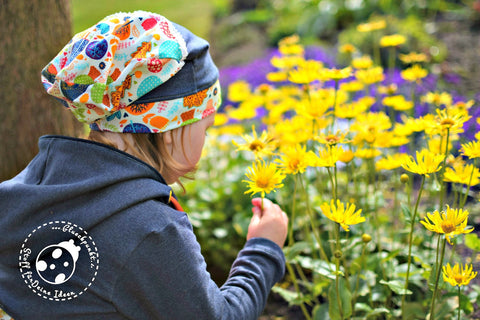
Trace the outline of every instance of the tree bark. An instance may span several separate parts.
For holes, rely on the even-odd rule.
[[[81,132],[82,127],[74,118],[72,114],[57,101],[46,93],[41,83],[40,74],[42,69],[61,49],[71,38],[71,25],[70,4],[69,0],[0,0],[0,28],[2,36],[0,38],[0,175],[0,181],[10,178],[22,170],[38,151],[37,141],[40,136],[46,134],[56,134],[75,135]]]

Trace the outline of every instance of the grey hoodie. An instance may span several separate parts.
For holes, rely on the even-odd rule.
[[[248,241],[233,264],[227,282],[220,288],[211,280],[187,215],[175,209],[171,202],[172,191],[157,171],[137,158],[113,148],[86,140],[56,136],[40,137],[38,154],[19,176],[0,184],[0,307],[15,319],[239,319],[255,319],[261,314],[271,287],[283,277],[285,262],[283,252],[277,245],[267,239],[257,238]]]

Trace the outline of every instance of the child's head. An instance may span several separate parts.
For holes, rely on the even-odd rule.
[[[118,13],[107,17],[94,26],[76,35],[42,71],[42,81],[47,92],[60,100],[81,121],[89,124],[91,129],[90,139],[117,146],[123,145],[123,149],[155,166],[162,174],[176,176],[186,174],[198,160],[194,157],[182,157],[174,150],[181,150],[186,156],[199,144],[189,145],[189,137],[196,139],[195,128],[204,128],[221,103],[220,86],[218,80],[218,71],[208,52],[209,44],[181,26],[176,24],[157,14],[141,11],[130,13]]]

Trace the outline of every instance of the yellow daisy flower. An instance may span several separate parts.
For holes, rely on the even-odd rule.
[[[342,69],[330,68],[324,68],[320,70],[320,72],[319,76],[321,80],[334,80],[336,81],[348,78],[352,75],[352,69],[351,67],[347,67]]]
[[[394,110],[399,111],[405,111],[409,110],[413,108],[413,102],[411,101],[407,101],[403,95],[396,95],[392,96],[389,96],[384,98],[382,102],[385,106],[388,106],[393,108]]]
[[[362,32],[369,32],[386,28],[386,21],[384,20],[377,20],[379,21],[374,21],[366,23],[359,24],[357,27],[357,31]]]
[[[361,82],[367,85],[373,84],[375,83],[382,82],[384,79],[383,67],[373,67],[367,69],[357,70],[355,74],[356,78]]]
[[[262,104],[262,101],[253,98],[246,101],[243,101],[238,108],[230,107],[225,109],[226,113],[227,113],[228,117],[237,120],[243,120],[252,119],[256,117],[257,113],[256,109]],[[258,105],[256,104],[258,101]]]
[[[282,170],[283,168],[283,172],[287,174],[294,174],[301,173],[305,172],[306,168],[310,166],[314,163],[315,154],[311,151],[307,151],[304,145],[297,144],[294,146],[289,146],[282,149],[280,154],[280,158],[275,161]]]
[[[409,143],[410,141],[406,136],[402,135],[397,135],[392,131],[385,131],[380,134],[377,135],[376,138],[372,144],[373,147],[380,148],[386,148],[397,147],[405,145]]]
[[[353,101],[349,103],[342,104],[337,106],[335,110],[335,117],[345,119],[353,119],[357,117],[361,114],[369,109],[370,105],[366,103],[362,100],[363,101]]]
[[[461,154],[465,156],[469,157],[469,159],[478,158],[480,157],[480,141],[476,140],[478,141],[472,141],[468,143],[464,144],[461,145]]]
[[[239,102],[243,101],[247,99],[251,96],[251,89],[249,83],[245,81],[240,80],[233,83],[229,85],[228,90],[228,99],[231,101],[235,102]]]
[[[282,82],[287,80],[288,79],[288,75],[287,73],[282,71],[277,71],[279,72],[271,72],[267,73],[266,78],[268,81],[275,82]]]
[[[249,189],[244,193],[246,194],[251,193],[252,195],[257,193],[261,193],[262,199],[267,194],[279,188],[283,187],[282,181],[285,177],[282,171],[278,169],[275,163],[268,163],[268,164],[263,161],[255,161],[247,170],[246,176],[248,180],[244,180],[241,182],[246,182]]]
[[[391,35],[383,36],[380,40],[380,46],[383,47],[395,47],[400,46],[400,45],[405,43],[406,41],[406,37],[402,35],[398,34],[393,34],[395,35]]]
[[[438,172],[441,168],[441,164],[445,156],[443,154],[439,154],[433,153],[425,148],[420,151],[416,151],[416,160],[411,156],[405,159],[401,166],[407,171],[428,177],[430,173]]]
[[[404,153],[396,153],[392,155],[388,155],[385,157],[376,161],[375,166],[375,167],[377,171],[384,170],[392,170],[401,167],[401,163],[408,157],[408,155]]]
[[[364,84],[358,81],[354,80],[355,81],[350,81],[341,83],[340,86],[340,90],[350,92],[357,92],[364,89]]]
[[[292,34],[294,35],[286,36],[279,40],[278,44],[279,46],[290,45],[298,44],[300,42],[300,38],[298,34]]]
[[[339,131],[338,131],[334,134],[322,134],[318,136],[314,137],[314,140],[320,142],[318,143],[324,144],[330,146],[334,146],[341,143],[348,143],[351,141],[347,139],[346,138],[346,137],[348,133],[343,133]]]
[[[457,263],[452,268],[449,262],[447,265],[443,267],[443,278],[445,282],[447,282],[453,286],[461,286],[468,285],[470,281],[476,277],[477,273],[473,271],[473,267],[472,265],[465,264],[465,268]]]
[[[227,123],[229,119],[227,115],[224,113],[217,112],[215,115],[214,122],[214,126],[221,126]]]
[[[421,97],[421,101],[427,103],[432,104],[437,107],[441,106],[442,105],[448,106],[452,104],[452,97],[449,93],[445,92],[428,92],[428,93]]]
[[[356,50],[355,46],[349,43],[343,45],[339,48],[339,52],[342,53],[348,53],[350,54],[356,51]]]
[[[416,64],[411,67],[402,71],[401,72],[401,77],[406,80],[412,82],[420,82],[420,80],[424,78],[428,75],[428,71],[417,64]]]
[[[287,55],[303,55],[304,51],[304,47],[298,42],[300,42],[300,38],[299,36],[295,34],[281,39],[278,44],[279,50],[282,54]]]
[[[385,94],[389,96],[391,96],[395,94],[398,90],[398,87],[395,83],[384,86],[379,86],[378,88],[378,92],[381,94]]]
[[[408,54],[399,54],[399,58],[403,63],[408,64],[416,63],[427,62],[428,60],[427,54],[421,53],[412,52]]]
[[[363,149],[359,149],[355,152],[355,156],[359,158],[366,159],[370,159],[375,158],[381,155],[382,153],[381,151],[375,148],[361,148]]]
[[[469,212],[466,210],[459,209],[455,209],[451,208],[447,204],[447,208],[445,211],[439,212],[436,209],[433,214],[427,213],[424,221],[419,221],[424,227],[430,231],[435,232],[439,234],[444,234],[449,244],[452,244],[451,239],[454,235],[469,233],[473,231],[473,227],[467,227]]]
[[[300,64],[304,61],[304,58],[297,56],[284,56],[278,57],[280,56],[275,56],[271,58],[270,63],[275,67],[283,71],[292,69]]]
[[[370,112],[364,113],[358,115],[354,123],[351,124],[350,130],[357,133],[353,141],[357,144],[361,144],[362,142],[366,142],[370,144],[374,143],[378,136],[382,134],[385,131],[391,128],[392,125],[389,117],[383,112]]]
[[[461,114],[468,115],[468,112],[470,108],[474,105],[474,101],[472,100],[468,100],[470,101],[458,101],[453,104],[453,105],[448,107],[450,111],[448,112],[453,112],[453,114]]]
[[[353,160],[355,155],[353,151],[349,150],[347,150],[343,152],[339,155],[339,160],[342,162],[347,164]]]
[[[259,138],[255,130],[255,126],[252,126],[252,135],[242,135],[242,137],[245,142],[243,144],[237,143],[234,139],[233,144],[237,147],[237,151],[252,151],[257,158],[268,155],[272,154],[275,148],[272,137],[264,130]]]
[[[437,114],[435,118],[438,125],[444,130],[449,129],[451,133],[460,133],[464,132],[463,127],[464,123],[470,119],[471,117],[462,113],[458,113],[454,114],[452,112],[448,113],[446,109],[440,110],[436,108],[436,114]]]
[[[444,174],[444,181],[472,186],[476,185],[480,183],[480,170],[471,164],[469,165],[454,165],[454,168],[447,167]]]
[[[367,69],[373,66],[373,62],[370,56],[366,55],[365,56],[354,58],[351,63],[354,68],[357,69]]]
[[[309,119],[302,116],[295,116],[290,119],[285,119],[280,121],[275,124],[269,132],[274,138],[275,142],[280,146],[284,147],[289,145],[292,146],[296,145],[296,144],[305,142],[310,139],[311,139],[313,130],[313,122]]]
[[[438,136],[439,137],[433,137],[430,139],[428,139],[427,145],[429,150],[433,153],[440,154],[444,154],[446,148],[444,139]],[[453,145],[450,139],[447,150],[451,150],[453,146]]]
[[[290,71],[288,75],[288,80],[294,83],[301,84],[309,84],[316,80],[320,79],[319,78],[320,71],[322,67],[322,63],[318,61],[314,60],[306,60],[298,65],[296,69]]]
[[[322,212],[326,217],[332,221],[339,223],[344,230],[348,232],[350,227],[348,226],[364,222],[366,217],[361,216],[362,209],[355,211],[356,207],[355,204],[351,204],[347,203],[346,207],[339,199],[335,205],[333,198],[330,203],[326,202],[321,205],[320,206]]]
[[[314,166],[319,167],[333,167],[335,166],[337,161],[339,161],[340,157],[343,153],[343,148],[337,145],[329,147],[325,148],[319,148],[319,154],[315,155],[314,162]]]

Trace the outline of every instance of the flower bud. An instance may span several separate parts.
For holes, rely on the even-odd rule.
[[[409,177],[408,175],[404,173],[404,175],[403,173],[400,177],[400,181],[405,184],[406,183],[409,181]]]
[[[372,237],[368,234],[363,234],[362,237],[362,241],[365,243],[369,243],[372,239]]]
[[[341,250],[336,250],[334,253],[334,257],[337,259],[341,259],[343,255]]]

